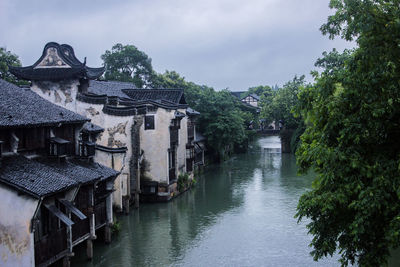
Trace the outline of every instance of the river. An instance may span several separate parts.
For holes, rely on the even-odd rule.
[[[294,155],[280,153],[280,141],[278,137],[265,137],[254,142],[247,153],[238,155],[221,164],[207,167],[205,172],[198,177],[196,186],[189,191],[168,203],[152,204],[144,204],[128,216],[118,216],[122,229],[109,246],[99,242],[94,243],[94,258],[92,262],[86,262],[83,252],[78,252],[72,261],[73,265],[88,266],[338,266],[337,257],[324,259],[315,263],[309,253],[311,249],[308,245],[311,239],[303,222],[299,224],[294,217],[299,196],[310,188],[313,179],[312,175],[296,176],[297,170]]]

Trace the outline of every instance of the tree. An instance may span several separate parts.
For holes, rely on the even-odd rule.
[[[261,97],[262,96],[265,94],[268,95],[272,94],[272,89],[270,86],[266,86],[261,85],[254,87],[250,87],[247,91],[242,94],[241,95],[241,99],[242,99],[249,95],[254,94]]]
[[[123,45],[119,43],[112,47],[111,51],[107,50],[105,52],[101,57],[104,62],[105,70],[104,77],[108,80],[112,80],[128,82],[132,82],[139,88],[143,88],[151,85],[152,78],[154,74],[150,58],[143,52],[139,50],[133,45]]]
[[[184,89],[185,95],[185,99],[190,106],[201,113],[198,119],[198,130],[203,133],[207,140],[209,147],[214,153],[218,160],[222,160],[233,151],[234,147],[239,147],[242,151],[252,132],[247,130],[247,123],[255,117],[249,112],[247,112],[243,109],[244,105],[232,96],[230,92],[226,90],[216,91],[212,88],[204,85],[198,85],[192,82],[188,82],[175,71],[167,71],[163,74],[157,74],[154,78],[152,82],[157,88],[175,88]]]
[[[315,84],[301,91],[298,109],[306,120],[307,129],[301,138],[302,142],[296,156],[302,173],[312,168],[317,174],[312,190],[306,193],[300,198],[296,215],[300,222],[305,216],[311,220],[307,226],[313,237],[311,244],[313,248],[312,254],[316,260],[338,251],[341,256],[340,260],[343,266],[357,262],[359,266],[379,266],[386,265],[391,250],[400,246],[400,144],[398,140],[400,131],[400,39],[398,38],[400,30],[400,9],[398,1],[390,0],[331,0],[330,7],[337,10],[320,29],[331,37],[340,36],[347,40],[355,40],[358,46],[353,52],[347,51],[341,55],[334,50],[316,63],[325,68],[320,74],[314,72]]]
[[[305,77],[304,75],[300,77],[295,76],[292,80],[288,82],[281,88],[277,91],[275,93],[271,90],[261,98],[261,116],[266,119],[268,123],[277,122],[282,121],[287,129],[296,129],[298,126],[301,120],[300,118],[296,118],[292,112],[292,110],[296,105],[298,101],[297,95],[301,87],[305,86]]]
[[[184,77],[182,77],[175,71],[171,71],[165,70],[164,74],[160,74],[156,73],[153,75],[152,82],[153,87],[155,88],[166,89],[164,88],[173,89],[184,89],[188,87],[188,83],[186,82]]]
[[[24,84],[26,84],[26,82],[18,80],[14,75],[9,72],[9,70],[8,66],[21,66],[21,63],[17,55],[12,53],[12,52],[6,50],[6,48],[1,48],[0,46],[0,78],[12,83],[19,85]]]
[[[207,142],[214,151],[219,160],[223,160],[228,154],[232,152],[235,145],[242,145],[247,139],[246,127],[244,118],[246,113],[240,110],[238,106],[239,104],[229,91],[225,90],[219,91],[215,91],[211,88],[204,88],[198,96],[198,100],[194,108],[201,113],[199,120],[199,127],[201,131],[207,139]]]

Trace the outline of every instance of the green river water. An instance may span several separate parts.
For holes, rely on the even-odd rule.
[[[298,224],[294,217],[299,196],[311,187],[313,176],[296,176],[297,169],[294,156],[280,153],[280,141],[278,137],[264,137],[253,143],[248,153],[237,155],[222,164],[207,167],[204,173],[198,176],[196,186],[189,191],[168,203],[150,204],[142,204],[139,210],[133,210],[129,216],[118,216],[122,229],[118,235],[113,237],[113,241],[109,246],[97,241],[94,245],[94,258],[91,263],[85,259],[83,249],[72,259],[72,266],[339,266],[337,256],[314,262],[309,253],[311,249],[308,245],[311,239],[305,226],[306,222]]]

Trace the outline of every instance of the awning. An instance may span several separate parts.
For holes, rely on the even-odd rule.
[[[54,215],[59,218],[62,222],[68,226],[71,226],[75,223],[70,219],[56,207],[53,205],[44,204],[45,207]]]
[[[72,203],[67,200],[63,199],[58,199],[62,204],[74,214],[81,220],[88,218],[78,209],[74,206],[73,205]]]

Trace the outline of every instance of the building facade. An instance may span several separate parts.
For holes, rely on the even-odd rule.
[[[0,192],[2,199],[0,206],[0,238],[0,266],[46,266],[62,259],[67,263],[73,254],[73,247],[86,241],[88,257],[92,257],[93,242],[99,229],[104,228],[106,241],[111,241],[110,227],[113,222],[112,199],[113,184],[118,175],[116,171],[93,161],[93,144],[88,140],[82,139],[84,135],[96,135],[97,133],[85,133],[87,127],[91,128],[87,118],[48,102],[30,90],[21,88],[0,79]]]
[[[140,195],[142,200],[160,201],[169,199],[178,193],[177,184],[179,176],[188,173],[192,179],[194,155],[194,144],[193,135],[195,117],[199,114],[195,112],[187,112],[188,106],[184,98],[183,90],[157,89],[137,89],[130,83],[95,80],[102,74],[103,68],[89,68],[75,57],[72,47],[55,43],[48,43],[45,47],[42,55],[36,63],[27,67],[14,67],[9,70],[20,79],[26,79],[31,81],[31,90],[46,100],[89,118],[93,124],[88,130],[98,127],[103,128],[104,132],[99,133],[96,137],[88,140],[95,143],[95,161],[114,169],[121,173],[117,178],[114,185],[113,202],[117,210],[128,212],[130,204],[134,203],[138,206]]]

